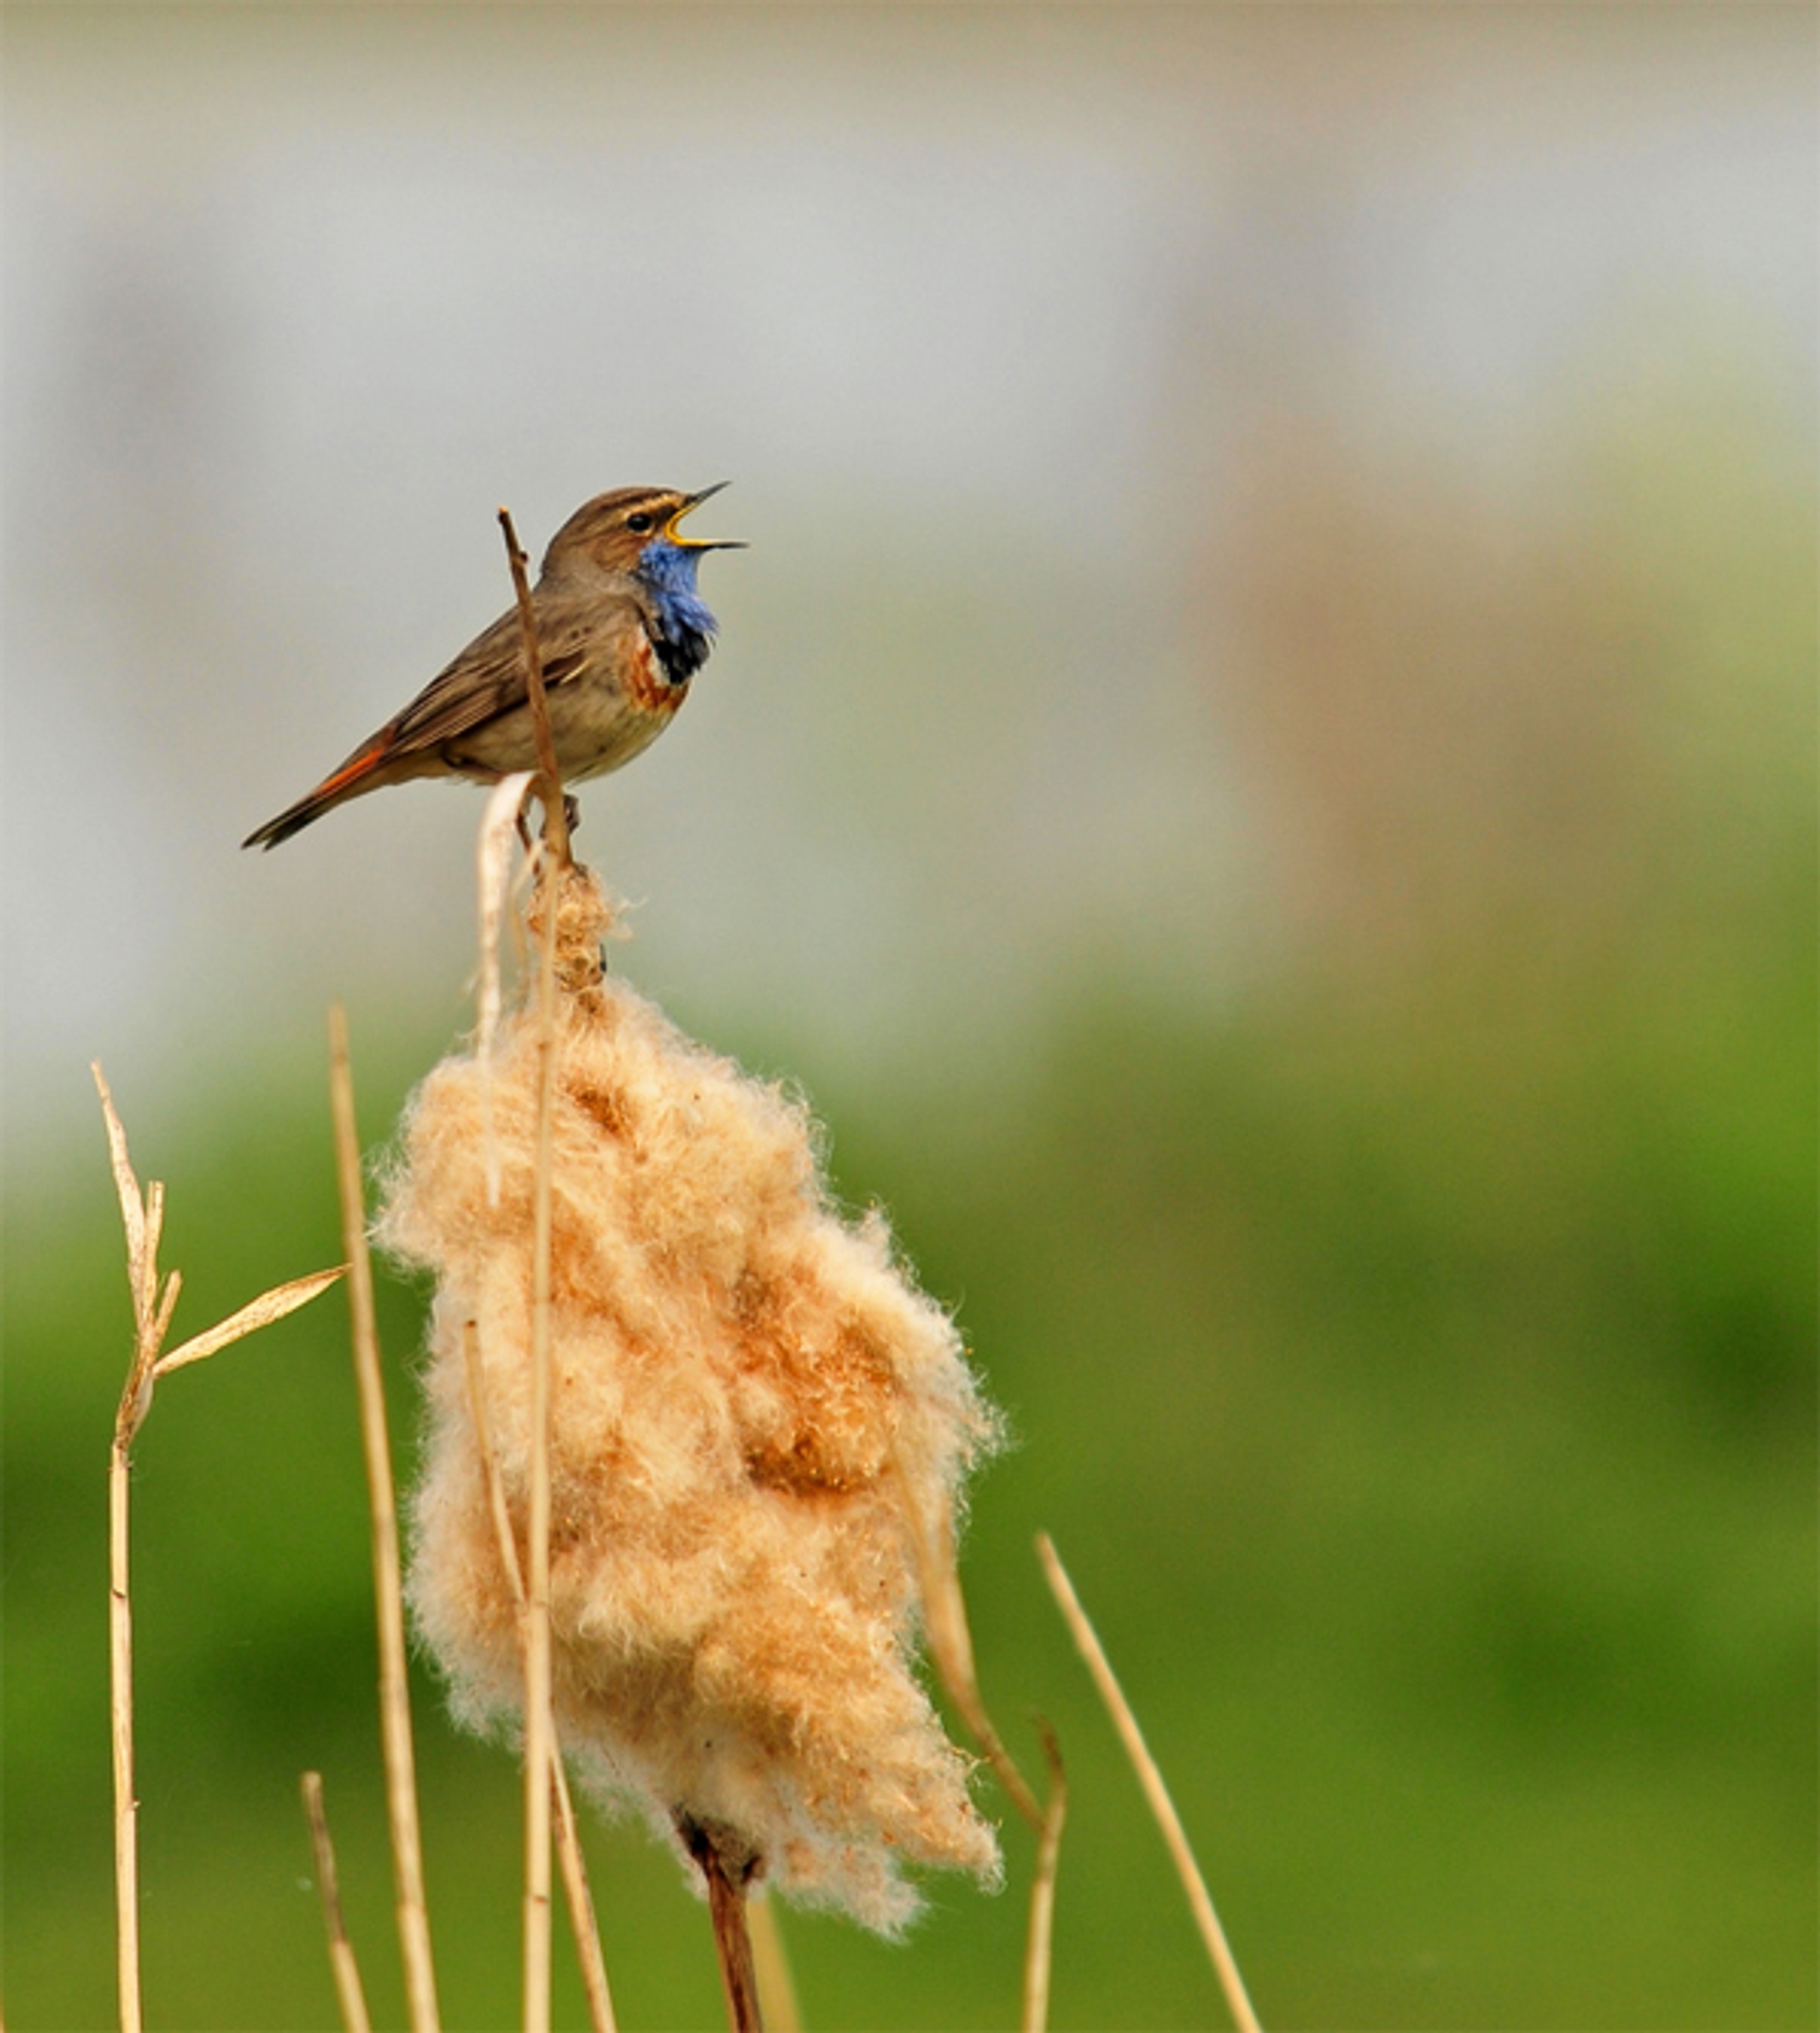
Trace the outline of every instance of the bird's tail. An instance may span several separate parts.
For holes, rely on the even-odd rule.
[[[337,805],[392,780],[391,773],[381,773],[391,744],[383,734],[367,743],[306,795],[254,831],[242,843],[243,848],[261,847],[267,850],[293,836]]]

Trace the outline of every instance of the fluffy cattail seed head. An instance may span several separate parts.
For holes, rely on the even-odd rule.
[[[551,1601],[555,1722],[562,1745],[604,1794],[635,1803],[668,1835],[680,1821],[728,1830],[777,1886],[890,1932],[916,1909],[902,1862],[996,1876],[997,1845],[967,1796],[968,1763],[945,1738],[914,1672],[917,1523],[952,1518],[964,1473],[997,1438],[951,1320],[903,1275],[879,1215],[848,1223],[830,1205],[803,1105],[694,1044],[597,963],[610,914],[591,876],[577,869],[560,878],[552,1246]],[[517,1603],[499,1548],[466,1375],[464,1335],[478,1336],[486,1429],[521,1550],[528,1498],[538,1014],[534,1005],[508,1016],[486,1056],[451,1057],[428,1076],[411,1103],[379,1234],[399,1260],[435,1272],[426,1463],[413,1506],[412,1610],[465,1721],[513,1726],[523,1703]]]

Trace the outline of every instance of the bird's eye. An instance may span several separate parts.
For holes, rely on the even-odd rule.
[[[632,514],[627,517],[627,528],[632,532],[642,534],[648,532],[654,525],[654,518],[649,513],[640,511]]]

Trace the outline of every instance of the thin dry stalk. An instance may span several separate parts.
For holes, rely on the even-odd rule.
[[[758,1861],[725,1830],[717,1829],[681,1813],[675,1822],[685,1847],[702,1874],[707,1892],[731,2033],[765,2033],[752,1940],[747,1922],[749,1887],[758,1868]]]
[[[593,2033],[614,2033],[616,2024],[579,1833],[559,1744],[552,1743],[551,1773],[556,1818],[556,1847]],[[463,1336],[470,1412],[503,1568],[521,1619],[525,1602],[525,1588],[503,1486],[490,1437],[477,1328],[472,1321],[464,1323]]]
[[[371,2033],[371,2024],[355,1952],[346,1927],[340,1901],[335,1854],[327,1824],[321,1774],[306,1770],[300,1777],[300,1790],[311,1835],[317,1879],[323,1911],[332,1971],[346,2033]]]
[[[545,1775],[556,1762],[552,1706],[552,1670],[549,1594],[551,1343],[551,1269],[553,1126],[555,1077],[555,965],[558,876],[572,862],[567,813],[549,717],[537,631],[522,553],[508,510],[499,511],[519,614],[528,703],[541,771],[545,855],[539,882],[543,919],[538,988],[538,1083],[534,1183],[532,1387],[528,1543],[523,1637],[524,1665],[525,1857],[523,2018],[525,2033],[545,2033],[550,2024],[551,1786]]]
[[[770,1898],[748,1902],[747,1911],[759,2000],[770,2033],[802,2033],[802,2019],[774,1900]]]
[[[412,2033],[435,2033],[439,2018],[425,1891],[407,1669],[397,1518],[377,1337],[345,1012],[337,1002],[329,1008],[331,1093],[344,1235],[348,1255],[352,1333],[370,1499],[380,1660],[379,1696],[389,1815],[397,1895],[397,1915]]]
[[[551,1266],[553,1131],[555,1060],[555,1025],[556,903],[554,880],[546,881],[539,980],[538,1093],[535,1167],[531,1434],[524,1634],[525,1885],[524,1889],[524,2033],[544,2033],[550,2023],[550,1787],[546,1775],[554,1760],[550,1607],[550,1535]]]
[[[1235,2026],[1243,2033],[1259,2033],[1259,2024],[1225,1933],[1166,1786],[1101,1644],[1047,1534],[1039,1534],[1035,1542],[1049,1586],[1116,1726],[1162,1833],[1227,2000]]]
[[[156,1381],[171,1370],[206,1357],[309,1301],[343,1273],[338,1269],[311,1275],[267,1292],[167,1356],[159,1356],[182,1285],[179,1272],[172,1271],[159,1290],[157,1261],[165,1200],[165,1186],[156,1180],[142,1193],[130,1161],[126,1137],[100,1064],[92,1063],[127,1241],[129,1282],[135,1313],[135,1345],[116,1419],[109,1461],[109,1540],[110,1713],[113,1765],[118,1992],[122,2033],[138,2033],[142,2024],[139,1947],[130,1571],[131,1444],[149,1412]]]
[[[1048,1777],[1047,1800],[1042,1806],[995,1728],[981,1694],[950,1520],[946,1516],[930,1516],[914,1499],[908,1477],[900,1476],[910,1517],[929,1649],[941,1680],[962,1719],[1038,1841],[1024,1969],[1022,2033],[1041,2033],[1046,2022],[1051,1965],[1054,1888],[1066,1807],[1065,1778],[1057,1738],[1046,1719],[1034,1718],[1044,1748]]]
[[[589,2012],[592,2033],[616,2033],[616,2023],[574,1807],[558,1745],[553,1743],[550,1771],[556,1816],[556,1847]]]
[[[900,1470],[899,1477],[910,1520],[929,1649],[942,1682],[961,1717],[1024,1819],[1041,1839],[1046,1826],[1046,1813],[996,1730],[980,1692],[964,1599],[959,1585],[952,1528],[946,1516],[929,1516],[916,1498],[911,1479]]]
[[[125,1135],[98,1062],[91,1067],[100,1099],[127,1243],[129,1280],[135,1314],[135,1345],[115,1424],[109,1464],[110,1624],[110,1704],[113,1768],[118,1998],[121,2033],[140,2033],[142,2022],[139,1950],[130,1574],[130,1443],[149,1409],[159,1341],[156,1253],[163,1206],[163,1185],[154,1181],[149,1195],[142,1196],[128,1155]],[[173,1273],[166,1287],[165,1320],[181,1282]]]
[[[537,630],[527,575],[528,557],[519,545],[509,511],[502,507],[497,512],[505,542],[521,627],[528,699],[542,783],[539,789],[545,810],[544,837],[559,865],[567,866],[572,857],[568,820],[549,717]]]
[[[1044,2033],[1047,2017],[1051,1975],[1054,1897],[1061,1838],[1066,1813],[1066,1782],[1058,1742],[1048,1722],[1038,1717],[1037,1726],[1043,1741],[1048,1775],[1047,1795],[1031,1889],[1024,1976],[1022,2033]]]
[[[139,2033],[142,2027],[137,1901],[136,1801],[134,1764],[132,1639],[129,1566],[129,1462],[127,1443],[118,1429],[110,1455],[110,1665],[117,1928],[117,1983],[121,2033]]]

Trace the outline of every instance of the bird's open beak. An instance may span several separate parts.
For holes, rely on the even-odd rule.
[[[682,535],[678,525],[702,502],[725,488],[730,482],[720,481],[691,495],[674,514],[664,533],[669,541],[681,548],[703,552],[712,550],[748,547],[742,540],[723,539],[716,540]]]

